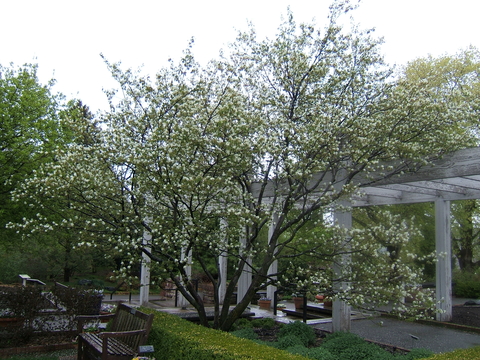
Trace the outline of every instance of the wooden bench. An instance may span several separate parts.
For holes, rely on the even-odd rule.
[[[154,315],[152,314],[148,315],[136,309],[120,303],[115,313],[106,315],[94,315],[78,316],[78,355],[77,360],[89,359],[114,360],[126,359],[130,360],[138,355],[138,348],[146,343],[151,328]],[[83,325],[88,321],[99,320],[113,318],[109,332],[93,333],[83,333]]]

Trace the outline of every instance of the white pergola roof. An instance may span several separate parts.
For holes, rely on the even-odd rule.
[[[457,200],[480,199],[480,147],[460,150],[445,156],[431,165],[426,166],[414,173],[401,175],[379,181],[372,185],[361,186],[359,191],[352,200],[352,206],[358,207],[363,206],[432,202],[438,199],[449,200]]]

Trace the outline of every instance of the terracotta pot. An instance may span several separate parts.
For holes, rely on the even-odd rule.
[[[333,303],[331,300],[326,300],[328,301],[324,301],[324,307],[332,307]]]
[[[261,309],[264,309],[269,310],[271,306],[271,300],[258,300],[258,304]]]
[[[295,305],[295,309],[302,309],[303,307],[304,298],[302,297],[294,297],[293,300]]]

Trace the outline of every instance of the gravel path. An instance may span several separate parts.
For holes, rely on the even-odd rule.
[[[480,334],[436,326],[422,324],[382,317],[376,317],[369,319],[361,319],[352,321],[351,331],[366,339],[407,349],[416,348],[425,348],[437,353],[449,352],[461,348],[468,348],[480,345]],[[324,330],[331,331],[331,322],[324,324],[318,324],[313,327]]]

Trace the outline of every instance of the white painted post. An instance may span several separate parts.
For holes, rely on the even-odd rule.
[[[250,257],[249,257],[246,262],[244,266],[238,282],[237,289],[237,302],[240,302],[244,297],[248,290],[251,285],[252,279],[252,275],[250,267],[252,261]],[[242,255],[243,249],[246,245],[246,233],[245,236],[241,238],[241,243],[242,247],[240,250],[240,255]]]
[[[148,304],[149,300],[150,273],[150,266],[151,258],[146,254],[142,252],[141,272],[140,281],[140,297],[139,302],[141,306]],[[147,245],[150,245],[152,237],[150,233],[146,230],[144,230],[142,243],[146,250],[150,252],[150,247]]]
[[[351,328],[351,307],[345,301],[339,300],[334,300],[333,304],[332,319],[332,328],[333,332],[342,331],[349,332]],[[334,215],[336,224],[342,227],[349,229],[352,227],[352,216],[351,211],[345,211],[345,209],[335,209]],[[343,254],[338,265],[334,265],[334,273],[341,277],[343,266],[350,264],[351,255],[347,254]],[[338,282],[333,284],[335,290],[340,290],[347,287],[349,283],[343,282]],[[346,205],[343,202],[342,205]]]
[[[269,245],[278,221],[278,213],[274,213],[272,216],[272,221],[269,228],[268,239],[268,243]],[[268,285],[270,286],[267,286],[267,297],[271,299],[272,299],[271,306],[272,307],[274,306],[274,302],[273,300],[275,293],[277,289],[277,286],[272,285]],[[274,260],[270,266],[268,271],[268,275],[272,274],[276,274],[278,272],[278,261]],[[275,275],[271,278],[277,279],[277,275]]]
[[[185,270],[187,279],[181,279],[182,282],[189,281],[191,278],[191,270],[192,272],[191,265],[191,253],[187,254],[185,253],[185,249],[182,249],[181,254],[181,261],[187,260],[188,265],[186,265]],[[188,306],[189,303],[185,297],[179,292],[178,293],[178,303],[181,308],[184,309]]]
[[[452,317],[452,293],[451,246],[450,215],[450,201],[445,201],[438,198],[435,202],[435,225],[436,247],[437,260],[436,267],[436,291],[437,309],[441,311],[436,314],[437,321],[451,321]]]
[[[227,282],[227,270],[228,260],[227,253],[225,250],[220,253],[218,261],[219,261],[219,304],[223,304],[225,298]],[[221,219],[220,223],[221,231],[226,238],[225,230],[228,225],[226,219]],[[227,240],[225,237],[225,242],[227,245]]]

